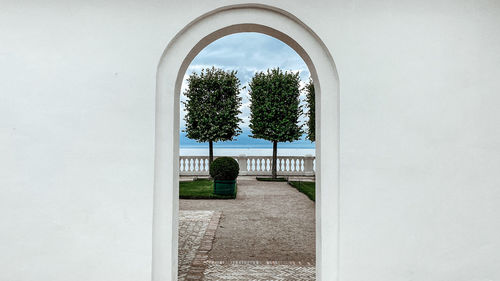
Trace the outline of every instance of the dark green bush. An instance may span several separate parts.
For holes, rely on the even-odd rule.
[[[230,157],[220,157],[214,160],[210,166],[210,176],[216,180],[235,180],[239,173],[239,167],[238,162],[234,159]]]

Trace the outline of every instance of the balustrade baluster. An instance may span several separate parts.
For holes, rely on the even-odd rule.
[[[316,161],[314,156],[310,155],[302,156],[284,156],[277,158],[276,168],[278,172],[285,174],[310,176],[314,175]],[[265,175],[269,175],[272,169],[272,157],[266,156],[252,156],[240,155],[237,157],[233,157],[238,161],[240,168],[240,175]],[[181,156],[179,159],[179,171],[181,175],[207,175],[209,172],[209,161],[207,156]]]

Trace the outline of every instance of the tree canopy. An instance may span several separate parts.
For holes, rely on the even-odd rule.
[[[242,132],[238,124],[243,120],[237,116],[241,113],[240,108],[242,99],[239,95],[240,89],[240,82],[236,75],[237,71],[226,71],[213,67],[206,69],[202,69],[200,74],[195,73],[191,74],[187,80],[188,84],[187,90],[184,93],[187,99],[184,103],[187,112],[184,119],[186,122],[186,136],[199,142],[209,142],[210,154],[210,163],[213,159],[213,152],[212,143],[219,141],[229,141]]]
[[[307,113],[308,119],[307,124],[308,128],[307,133],[307,137],[311,142],[315,142],[315,93],[314,84],[311,78],[308,83],[305,87],[306,95],[306,99],[308,107],[308,111]]]
[[[257,72],[249,84],[250,102],[250,126],[252,133],[252,137],[271,141],[284,142],[291,142],[300,139],[302,133],[302,125],[299,125],[299,118],[302,113],[302,109],[299,98],[300,94],[300,82],[299,73],[285,72],[278,68],[274,68],[265,72]]]

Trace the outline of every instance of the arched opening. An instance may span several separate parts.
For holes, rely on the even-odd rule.
[[[310,80],[309,70],[298,54],[286,44],[273,37],[259,33],[240,32],[223,37],[213,42],[201,51],[190,64],[184,77],[181,94],[179,162],[179,203],[178,280],[186,280],[186,276],[202,276],[207,280],[218,280],[236,276],[243,280],[266,279],[271,276],[279,276],[284,279],[315,280],[316,257],[315,246],[314,164],[315,144],[306,138],[308,130],[304,129],[299,138],[292,136],[299,126],[306,126],[309,119],[305,114],[294,114],[309,106],[306,100],[308,84]],[[269,114],[285,114],[294,122],[287,122],[286,129],[282,126],[283,118],[270,118],[264,122],[257,121],[265,116],[258,108],[251,109],[251,83],[256,74],[278,68],[290,78],[295,77],[297,91],[286,91],[292,95],[272,101],[273,107],[264,111]],[[239,166],[237,185],[229,194],[216,194],[213,180],[209,178],[210,146],[207,137],[218,139],[212,142],[213,157],[232,157]],[[268,139],[250,137],[256,133],[250,128],[250,123],[277,133],[288,132],[286,136],[278,137],[276,164],[277,177],[288,182],[261,181],[271,179],[273,162],[273,142]],[[240,83],[239,92],[230,87],[224,96],[218,89],[221,81]],[[208,82],[211,95],[220,98],[210,99],[201,94],[200,85],[201,80]],[[285,110],[292,104],[296,104],[296,110]],[[272,96],[279,96],[280,92],[274,92]],[[238,107],[239,113],[235,112],[234,106]],[[235,113],[240,120],[232,118]],[[236,105],[239,97],[241,104]]]
[[[304,24],[291,14],[273,7],[252,4],[223,7],[198,18],[185,27],[169,44],[160,61],[157,78],[155,146],[155,180],[153,234],[153,281],[176,280],[177,268],[178,181],[179,171],[179,102],[181,86],[184,74],[191,61],[207,45],[224,36],[241,32],[258,32],[277,38],[288,45],[298,53],[309,68],[312,78],[315,82],[316,102],[316,197],[316,256],[317,280],[336,280],[338,275],[338,245],[339,145],[338,109],[339,83],[335,66],[328,50],[318,37]]]

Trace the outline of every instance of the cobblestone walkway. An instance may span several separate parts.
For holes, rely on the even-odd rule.
[[[273,280],[294,281],[306,281],[315,280],[315,265],[308,263],[302,265],[298,263],[290,262],[265,262],[265,263],[253,261],[233,261],[229,263],[223,262],[218,262],[208,261],[204,275],[205,281],[239,280],[244,281],[269,281]]]
[[[179,262],[179,280],[197,280],[214,281],[218,280],[265,281],[269,280],[310,281],[315,280],[315,212],[314,203],[301,193],[287,184],[278,182],[272,183],[238,178],[238,197],[234,200],[180,200],[179,260],[184,262]],[[205,246],[199,247],[210,221],[211,214],[222,212],[222,214],[216,224],[215,238],[212,246],[208,252],[204,252],[200,255],[206,258],[199,278],[186,277],[190,265],[197,254],[197,249],[203,250]],[[186,259],[180,256],[186,254]]]
[[[179,260],[178,271],[178,280],[181,281],[185,280],[191,265],[196,255],[197,251],[200,246],[203,237],[214,212],[212,211],[179,211],[179,235],[178,244],[179,252],[178,256]]]

